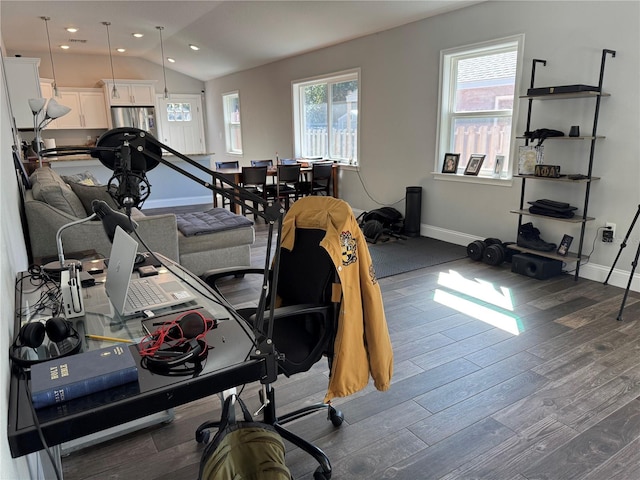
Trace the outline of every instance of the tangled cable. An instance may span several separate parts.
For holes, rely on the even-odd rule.
[[[215,319],[205,317],[200,311],[188,311],[176,318],[162,324],[152,333],[141,340],[138,347],[143,362],[142,366],[170,373],[176,373],[173,369],[188,363],[200,364],[207,356],[210,349],[206,340],[207,333],[218,326]],[[189,373],[194,369],[187,369],[185,373]]]

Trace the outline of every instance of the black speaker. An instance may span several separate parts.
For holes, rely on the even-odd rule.
[[[405,217],[403,233],[409,237],[416,237],[420,236],[421,209],[422,197],[422,186],[412,186],[406,187],[405,208]]]
[[[511,271],[517,273],[534,278],[542,280],[547,279],[562,273],[562,268],[563,262],[530,254],[517,254],[512,256],[512,267]]]

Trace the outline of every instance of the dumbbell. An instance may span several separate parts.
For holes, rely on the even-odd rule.
[[[499,239],[495,238],[488,238],[483,241],[477,240],[470,243],[467,247],[467,254],[472,260],[479,261],[483,259],[484,253],[488,246],[497,245],[495,244],[501,245],[502,243]]]

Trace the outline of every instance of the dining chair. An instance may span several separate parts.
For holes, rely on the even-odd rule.
[[[242,185],[244,189],[266,200],[267,198],[267,166],[252,166],[250,167],[242,167]],[[247,210],[244,206],[246,199],[240,198],[243,204],[242,211],[243,215],[246,215]],[[255,210],[257,210],[258,206],[257,202],[252,202]],[[258,215],[254,212],[254,220],[258,220]]]
[[[277,175],[275,183],[267,185],[267,198],[272,198],[276,202],[284,202],[285,211],[290,208],[291,199],[296,200],[300,199],[300,175],[301,165],[296,163],[296,165],[279,165],[277,168]]]
[[[273,166],[273,160],[271,159],[268,159],[264,160],[251,160],[250,162],[251,166],[256,167],[262,166],[271,167]]]
[[[216,170],[227,169],[239,169],[239,161],[216,161],[215,164]],[[214,185],[219,188],[226,192],[233,193],[234,189],[227,186],[220,181],[215,179]],[[219,172],[225,179],[235,183],[235,174],[225,173]],[[232,203],[228,198],[221,194],[222,202],[222,208],[228,205],[232,208]],[[214,193],[214,207],[218,207],[218,195]]]
[[[294,165],[298,163],[296,159],[290,158],[286,159],[281,159],[279,160],[279,164],[284,165]]]
[[[324,162],[325,163],[312,163],[311,180],[303,182],[300,187],[301,195],[319,195],[330,196],[330,187],[333,168],[333,164]]]

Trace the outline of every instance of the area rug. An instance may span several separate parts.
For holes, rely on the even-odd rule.
[[[368,244],[377,278],[383,278],[423,268],[445,263],[467,257],[466,247],[426,237],[410,237],[405,240],[395,239],[382,243]]]

